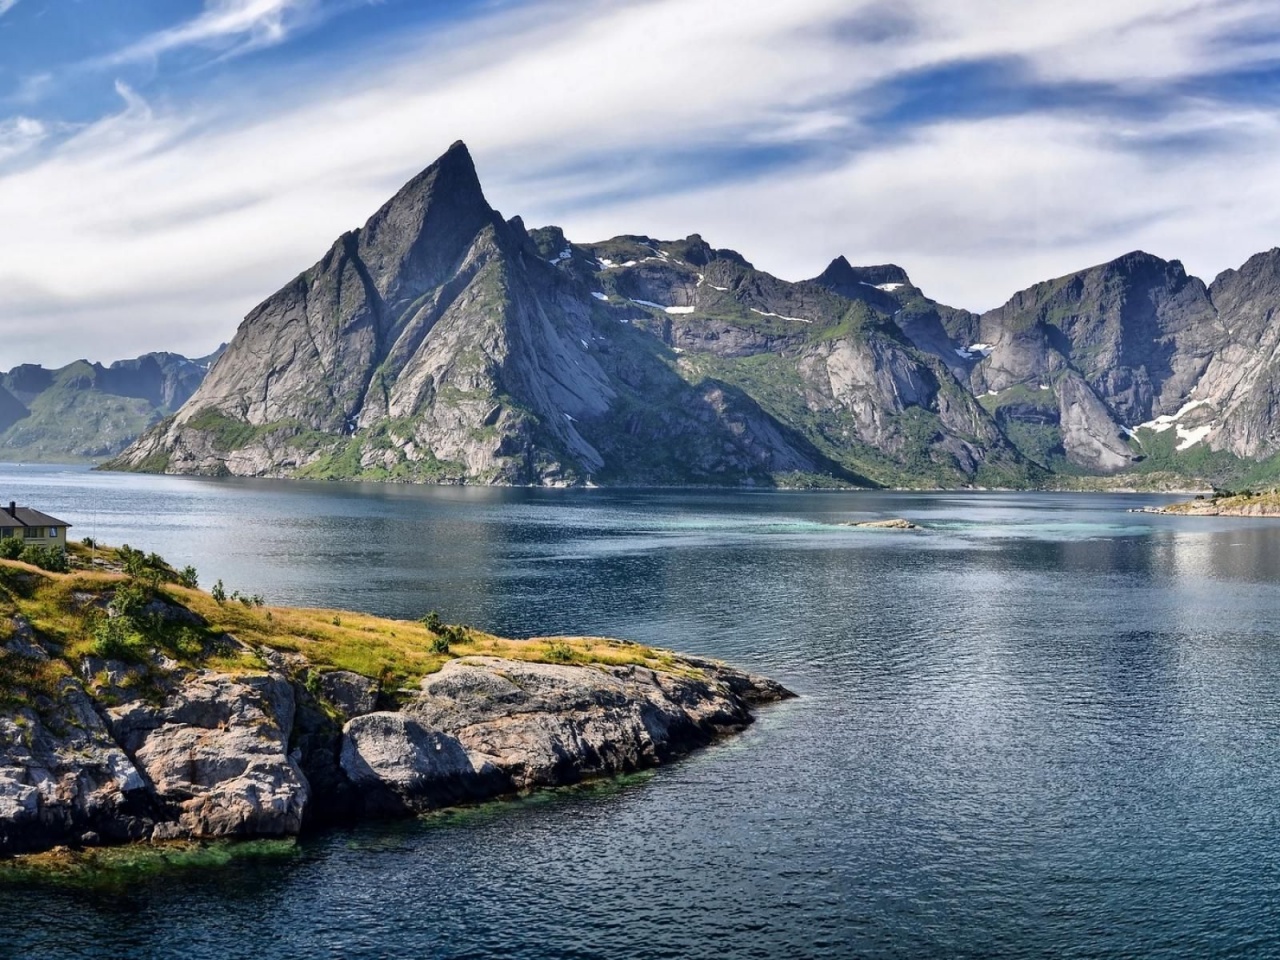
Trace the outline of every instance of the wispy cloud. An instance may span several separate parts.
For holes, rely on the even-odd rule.
[[[16,6],[19,0],[0,0],[0,17],[6,14]]]
[[[197,46],[241,52],[282,43],[295,28],[314,19],[321,9],[320,0],[206,0],[204,10],[195,18],[171,28],[154,33],[118,51],[106,59],[107,63],[120,64],[155,58],[178,49]]]
[[[180,106],[120,88],[127,107],[66,137],[55,147],[28,128],[23,162],[0,176],[0,219],[24,224],[22,242],[0,256],[0,342],[31,347],[20,359],[66,359],[68,349],[108,358],[154,348],[201,350],[229,335],[240,315],[316,259],[336,235],[363,221],[399,184],[460,136],[470,143],[494,205],[534,223],[558,222],[579,240],[635,231],[670,237],[697,231],[787,277],[814,275],[839,252],[864,261],[898,260],[929,293],[960,306],[989,307],[1033,281],[1143,246],[1210,275],[1280,241],[1280,183],[1274,176],[1280,127],[1271,108],[1193,93],[1195,78],[1268,67],[1277,56],[1261,38],[1280,35],[1280,12],[1271,0],[1083,0],[1075,4],[997,0],[795,0],[787,4],[716,0],[550,1],[498,11],[458,29],[404,36],[340,70],[327,62],[308,75],[300,64],[278,96]],[[320,8],[306,2],[224,0],[187,24],[140,42],[134,56],[154,56],[186,45],[268,43]],[[992,80],[1012,86],[1005,102],[882,122],[903,78],[985,61],[1010,65]],[[1020,98],[1018,84],[1079,91],[1079,97]],[[1125,98],[1145,98],[1142,112],[1114,109]]]
[[[17,116],[0,121],[0,164],[31,150],[45,140],[49,133],[48,125],[38,120],[23,116]]]

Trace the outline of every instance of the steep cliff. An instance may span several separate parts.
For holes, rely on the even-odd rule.
[[[668,243],[633,235],[595,244],[571,244],[556,227],[529,232],[518,218],[506,221],[486,203],[471,158],[460,142],[406,186],[361,228],[341,237],[322,260],[252,312],[197,392],[174,417],[148,433],[113,465],[126,469],[265,476],[360,477],[456,482],[567,484],[579,482],[765,484],[812,476],[854,484],[1024,482],[1032,471],[947,366],[921,352],[889,319],[882,292],[843,294],[817,283],[788,283],[759,271],[734,251],[716,250],[696,236]]]
[[[555,226],[528,231],[519,218],[504,220],[485,200],[471,157],[460,142],[408,184],[362,227],[340,238],[322,260],[251,312],[210,374],[176,415],[153,428],[111,465],[116,468],[186,473],[514,484],[804,484],[939,486],[1036,484],[1053,474],[1164,472],[1214,480],[1258,474],[1280,450],[1280,387],[1272,315],[1280,296],[1280,250],[1260,255],[1206,286],[1177,263],[1139,252],[1028,288],[982,316],[932,301],[897,264],[858,267],[839,256],[813,281],[785,282],[695,235],[672,242],[631,234],[596,243],[573,243]],[[0,424],[13,405],[0,393]]]

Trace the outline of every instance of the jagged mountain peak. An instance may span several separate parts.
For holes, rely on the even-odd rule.
[[[1065,463],[1106,472],[1127,468],[1162,454],[1141,426],[1179,415],[1192,391],[1219,382],[1242,396],[1260,395],[1253,380],[1231,379],[1242,351],[1271,356],[1267,304],[1280,301],[1280,249],[1223,275],[1224,290],[1216,298],[1179,263],[1139,250],[1029,288],[982,317],[930,301],[896,263],[856,266],[838,255],[814,281],[788,284],[694,234],[675,240],[627,233],[599,242],[574,242],[556,225],[530,229],[519,216],[505,221],[488,203],[466,144],[459,142],[407,183],[360,228],[341,237],[320,262],[253,312],[193,400],[121,458],[131,468],[273,476],[381,477],[494,483],[637,482],[758,483],[789,473],[818,473],[855,482],[967,482],[979,476],[1012,482]],[[1232,450],[1272,450],[1280,441],[1252,428],[1232,434]],[[1217,442],[1197,423],[1179,421],[1178,443]],[[1217,308],[1233,298],[1242,304],[1229,317]],[[1226,408],[1198,405],[1206,418]]]
[[[843,254],[831,262],[824,272],[810,282],[847,298],[863,302],[886,314],[893,314],[899,309],[899,291],[914,289],[905,270],[896,265],[888,264],[854,268]]]
[[[521,220],[504,221],[485,201],[470,155],[460,143],[404,186],[359,229],[341,237],[319,263],[253,310],[198,392],[173,418],[142,438],[119,461],[132,468],[253,475],[364,476],[512,483],[580,481],[762,483],[790,473],[817,473],[851,482],[877,482],[867,470],[894,480],[908,464],[933,478],[970,477],[989,464],[1013,477],[1027,470],[988,417],[944,367],[919,355],[880,323],[898,305],[888,290],[860,284],[853,298],[882,306],[871,312],[816,284],[791,284],[754,269],[734,251],[713,248],[697,233],[671,241],[633,233],[598,243],[574,244],[555,226],[527,230]],[[798,383],[818,422],[835,424],[831,440],[807,423],[788,423],[773,412],[794,403]],[[867,276],[885,285],[907,281],[900,268],[878,268]],[[928,426],[908,432],[896,420],[908,406]],[[779,370],[752,361],[772,353]]]
[[[1238,268],[1224,270],[1215,278],[1211,286],[1216,289],[1234,280],[1244,278],[1255,278],[1280,274],[1280,247],[1274,247],[1269,250],[1257,253],[1250,257]]]
[[[474,193],[483,198],[482,188],[472,155],[463,141],[457,140],[434,161],[406,183],[384,207],[392,206],[405,195],[433,189],[439,184],[445,188]]]
[[[838,255],[815,281],[829,287],[833,284],[848,284],[855,283],[878,287],[891,284],[910,285],[911,281],[906,271],[896,264],[886,264],[857,267],[853,266],[844,255]]]
[[[1189,278],[1181,261],[1176,259],[1166,259],[1142,250],[1134,250],[1102,265],[1097,269],[1133,276],[1145,276],[1166,278],[1175,283],[1181,283]]]
[[[331,254],[344,248],[360,258],[382,298],[391,301],[406,287],[424,288],[438,284],[451,271],[479,232],[487,226],[505,225],[486,199],[470,153],[460,140],[404,186],[357,231],[349,237],[340,238]]]

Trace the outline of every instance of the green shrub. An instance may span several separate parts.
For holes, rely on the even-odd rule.
[[[128,661],[138,661],[144,658],[146,651],[145,639],[138,633],[131,618],[122,616],[100,618],[93,628],[94,652],[103,659]]]
[[[227,595],[222,580],[218,579],[210,590],[211,597],[219,604],[223,604],[227,600]]]
[[[149,601],[150,596],[146,588],[140,583],[136,581],[126,581],[118,586],[108,607],[117,618],[134,618],[138,616]]]
[[[564,663],[571,662],[574,658],[574,653],[571,647],[566,643],[562,641],[552,641],[548,646],[548,659],[553,662]]]
[[[190,565],[186,565],[178,574],[178,582],[181,586],[195,590],[198,586],[198,574],[196,568]]]
[[[164,634],[161,627],[162,645],[175,654],[186,659],[195,659],[201,656],[205,651],[205,645],[204,640],[200,633],[190,627],[182,627],[176,633]]]
[[[420,622],[431,632],[437,634],[441,632],[443,625],[442,619],[437,611],[433,610],[425,616],[421,618]]]
[[[64,573],[69,570],[69,564],[64,550],[60,547],[52,547],[33,544],[23,547],[17,558],[23,562],[29,563],[47,571]]]
[[[18,559],[24,548],[24,543],[21,537],[9,536],[0,539],[0,558],[12,560]]]
[[[155,588],[163,581],[176,580],[181,583],[181,577],[172,570],[162,556],[154,552],[147,554],[126,544],[122,544],[118,551],[126,573],[130,576],[148,582]]]
[[[439,654],[448,654],[450,651],[450,637],[443,635],[438,635],[432,638],[429,649],[432,653]]]

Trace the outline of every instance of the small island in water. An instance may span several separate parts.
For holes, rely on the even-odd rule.
[[[0,855],[127,842],[292,836],[310,828],[375,816],[396,816],[652,767],[749,725],[753,706],[793,696],[778,684],[713,662],[623,641],[584,636],[508,640],[426,614],[420,621],[398,621],[342,611],[275,607],[214,585],[208,592],[198,589],[194,569],[176,570],[154,553],[76,544],[60,551],[7,560],[0,540]]]
[[[1247,490],[1235,492],[1229,491],[1220,491],[1207,495],[1197,495],[1194,499],[1175,503],[1160,507],[1143,508],[1140,512],[1175,515],[1194,516],[1280,517],[1280,488],[1259,492]]]

